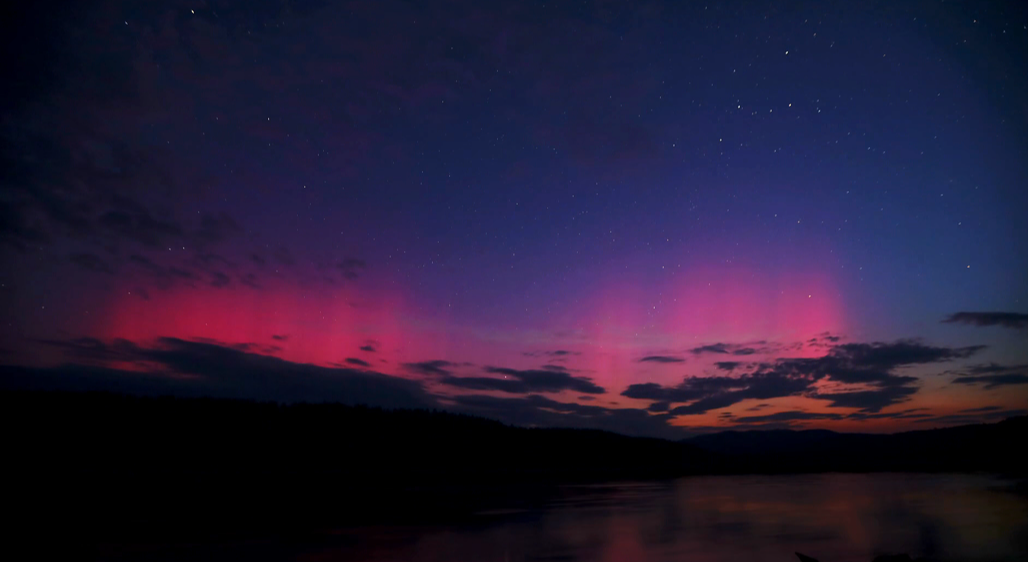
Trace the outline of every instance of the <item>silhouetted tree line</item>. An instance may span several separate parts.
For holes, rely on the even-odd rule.
[[[517,428],[481,418],[436,411],[390,410],[332,404],[281,404],[212,399],[148,398],[98,393],[0,392],[0,413],[5,431],[5,467],[10,485],[8,509],[16,513],[22,531],[59,529],[87,541],[162,541],[255,534],[300,532],[333,525],[417,522],[449,520],[497,506],[524,507],[553,496],[557,483],[667,477],[712,470],[702,464],[710,456],[694,447],[659,439],[631,438],[603,431]]]
[[[634,438],[603,431],[566,429],[535,429],[512,427],[486,419],[440,411],[394,410],[334,404],[282,404],[212,399],[148,398],[96,393],[24,393],[4,393],[1,405],[14,431],[10,438],[23,462],[43,470],[137,474],[258,474],[270,476],[342,476],[370,478],[402,477],[413,480],[459,480],[524,475],[594,480],[615,477],[667,477],[707,468],[699,463],[708,456],[694,447],[659,439]]]

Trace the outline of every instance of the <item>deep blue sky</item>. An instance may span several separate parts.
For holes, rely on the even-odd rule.
[[[191,352],[200,344],[287,369],[311,363],[342,379],[372,374],[389,384],[411,382],[423,401],[521,423],[584,424],[652,434],[674,426],[742,425],[789,420],[870,431],[926,422],[949,423],[1028,407],[1026,335],[1028,304],[1028,13],[1022,3],[906,2],[236,2],[92,2],[6,8],[0,213],[0,345],[14,385],[32,384],[291,399],[285,389],[241,376],[228,382],[192,363],[155,362],[149,352]],[[126,370],[196,375],[206,382],[193,388],[122,385]],[[748,361],[726,367],[699,348],[717,343],[757,350]],[[308,398],[349,401],[363,399],[319,381]],[[757,409],[780,418],[740,420]]]

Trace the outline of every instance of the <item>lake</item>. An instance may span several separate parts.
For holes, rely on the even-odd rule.
[[[484,511],[458,525],[351,528],[340,530],[314,544],[232,545],[178,553],[189,559],[288,559],[314,562],[347,561],[485,562],[490,561],[620,561],[643,562],[676,561],[796,561],[795,550],[828,562],[869,562],[875,554],[903,552],[942,560],[985,561],[1028,561],[1028,496],[1015,481],[982,475],[924,474],[822,474],[816,475],[691,477],[671,481],[567,487],[542,506],[525,510],[503,509]]]

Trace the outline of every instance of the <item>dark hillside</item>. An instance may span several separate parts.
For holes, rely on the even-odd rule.
[[[1023,443],[1028,442],[1028,417],[1021,416],[993,424],[980,424],[888,434],[849,434],[820,430],[798,431],[783,430],[767,431],[731,431],[700,436],[682,441],[713,453],[724,454],[729,466],[743,466],[746,471],[769,472],[815,472],[830,471],[853,472],[876,471],[990,471],[1023,473],[1028,471],[1028,455],[1023,454]]]

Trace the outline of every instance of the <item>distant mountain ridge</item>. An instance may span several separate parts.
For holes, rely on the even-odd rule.
[[[693,437],[679,441],[710,453],[724,456],[725,467],[730,471],[779,472],[856,471],[974,471],[984,470],[1025,473],[1028,468],[1020,443],[1028,442],[1028,416],[1020,416],[989,424],[980,424],[911,431],[892,434],[842,433],[827,430],[765,430],[727,431]]]
[[[709,451],[727,454],[753,454],[793,452],[806,449],[843,434],[834,431],[821,429],[801,430],[776,429],[774,430],[730,430],[697,436],[680,440],[680,442],[693,445]]]

